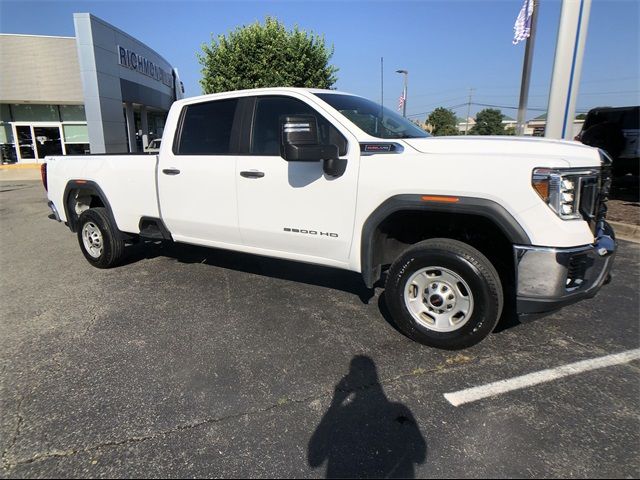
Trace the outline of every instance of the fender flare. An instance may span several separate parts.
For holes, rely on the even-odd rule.
[[[100,199],[107,210],[107,212],[113,222],[117,227],[109,201],[103,191],[97,183],[93,181],[78,179],[74,179],[67,182],[63,196],[63,205],[68,226],[71,231],[75,233],[77,230],[77,215],[69,210],[69,202],[72,191],[82,189],[90,190]]]
[[[366,286],[371,289],[380,276],[380,265],[374,265],[374,248],[375,232],[381,223],[392,214],[399,211],[417,211],[475,215],[486,218],[493,222],[513,244],[527,245],[531,244],[530,238],[523,228],[505,208],[496,202],[487,199],[472,197],[456,197],[458,201],[452,202],[423,201],[422,197],[429,194],[401,194],[388,198],[371,213],[363,225],[361,241],[361,270]]]

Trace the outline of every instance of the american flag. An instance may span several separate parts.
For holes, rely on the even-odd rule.
[[[525,0],[516,20],[514,27],[514,38],[512,42],[515,45],[522,41],[526,40],[530,36],[531,26],[531,22],[534,6],[534,0]]]
[[[403,91],[400,96],[399,99],[398,110],[401,111],[402,111],[404,104],[406,100],[404,91]]]

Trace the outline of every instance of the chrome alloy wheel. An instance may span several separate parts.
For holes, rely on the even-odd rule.
[[[421,325],[431,330],[439,332],[452,332],[459,329],[466,324],[472,315],[474,305],[472,292],[468,285],[462,277],[456,273],[443,267],[434,266],[420,269],[409,278],[404,291],[404,299],[406,307],[414,319]]]
[[[97,226],[92,222],[88,222],[84,224],[82,231],[82,238],[85,249],[90,256],[94,258],[99,258],[103,251],[103,237],[101,232]]]

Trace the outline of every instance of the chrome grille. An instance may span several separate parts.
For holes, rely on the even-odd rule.
[[[600,174],[595,183],[589,182],[585,182],[581,191],[580,207],[580,211],[585,219],[589,222],[592,232],[595,234],[602,225],[606,218],[608,198],[611,186],[611,167],[612,161],[605,151],[600,150],[601,164]]]
[[[594,220],[598,212],[599,201],[600,181],[599,176],[592,176],[588,177],[580,178],[580,195],[579,210],[585,220],[589,221]]]

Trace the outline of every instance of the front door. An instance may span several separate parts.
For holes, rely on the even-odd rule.
[[[233,127],[238,99],[228,99],[185,105],[176,134],[178,137],[173,145],[161,143],[158,176],[158,189],[162,218],[175,240],[191,243],[213,246],[233,246],[241,243],[238,228],[236,192],[236,156],[231,145]]]
[[[271,251],[281,252],[278,256],[310,261],[327,259],[319,262],[338,265],[347,263],[352,236],[355,211],[359,150],[355,137],[342,127],[331,123],[304,101],[287,96],[265,96],[256,98],[253,128],[249,148],[249,154],[238,157],[237,164],[238,208],[239,223],[243,241],[248,246]],[[316,115],[322,143],[338,144],[340,157],[348,160],[345,173],[341,177],[333,178],[324,174],[322,162],[287,162],[280,155],[280,117],[295,114]]]

